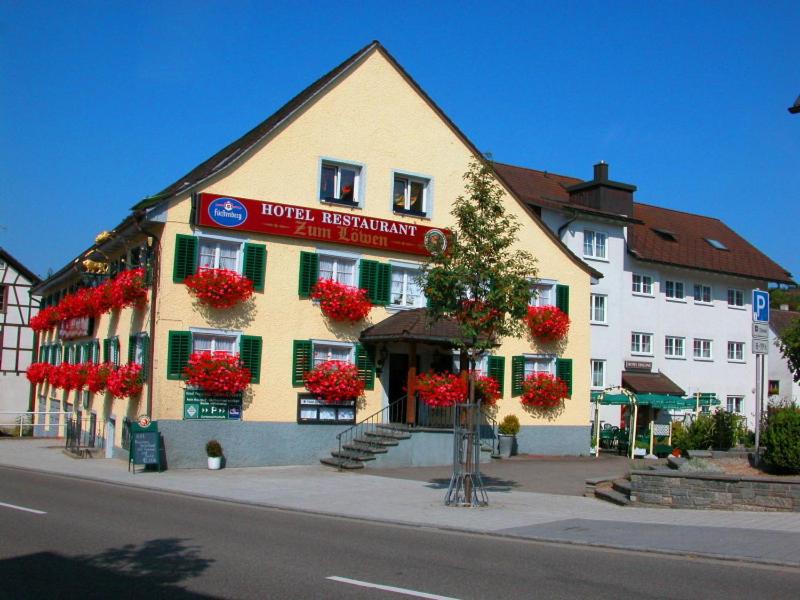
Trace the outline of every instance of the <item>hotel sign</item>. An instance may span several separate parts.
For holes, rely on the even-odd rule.
[[[61,321],[59,328],[58,335],[60,339],[67,340],[78,338],[91,336],[93,332],[93,319],[90,317],[77,317]]]
[[[411,254],[428,255],[434,251],[442,251],[446,245],[448,231],[416,224],[400,222],[356,214],[241,198],[202,193],[197,198],[195,223],[200,226],[259,233],[387,250]]]

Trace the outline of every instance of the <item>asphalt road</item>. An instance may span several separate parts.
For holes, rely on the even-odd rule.
[[[0,467],[0,599],[54,598],[169,598],[178,600],[208,598],[414,598],[593,598],[704,598],[798,598],[800,570],[534,542],[333,518],[194,498]]]

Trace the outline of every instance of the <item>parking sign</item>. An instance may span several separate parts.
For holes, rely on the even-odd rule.
[[[769,294],[767,291],[753,290],[752,306],[753,310],[753,322],[769,323]]]

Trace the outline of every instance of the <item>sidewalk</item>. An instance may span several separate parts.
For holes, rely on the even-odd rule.
[[[440,483],[381,476],[363,472],[339,472],[323,466],[274,467],[208,470],[177,470],[131,474],[123,461],[108,459],[77,460],[64,455],[61,440],[0,440],[0,465],[30,469],[138,487],[314,513],[378,521],[532,539],[766,563],[800,567],[800,513],[770,513],[617,507],[594,499],[571,495],[538,493],[511,489],[489,492],[490,507],[477,509],[451,508],[442,505],[444,493]]]

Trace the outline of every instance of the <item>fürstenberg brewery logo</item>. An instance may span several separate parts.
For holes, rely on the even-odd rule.
[[[227,198],[219,198],[209,203],[208,212],[210,219],[222,227],[236,227],[241,225],[246,221],[248,214],[246,207],[239,201],[235,199],[226,197]]]

